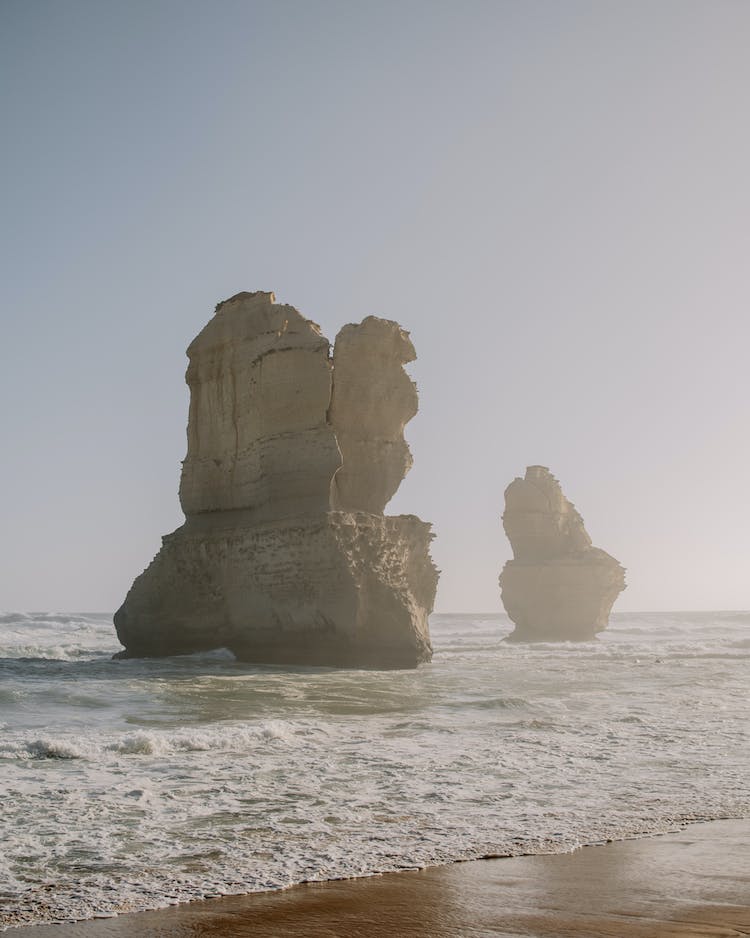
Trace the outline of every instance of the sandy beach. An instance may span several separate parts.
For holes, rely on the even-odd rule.
[[[12,935],[45,938],[123,938],[129,936],[184,938],[199,936],[251,936],[265,938],[305,935],[309,938],[411,936],[442,938],[462,936],[532,936],[542,938],[660,938],[664,936],[691,936],[695,938],[725,938],[750,935],[750,820],[727,820],[693,825],[682,832],[585,848],[570,854],[499,858],[353,880],[304,885],[281,891],[207,901],[164,910],[61,926],[22,927],[8,932]]]

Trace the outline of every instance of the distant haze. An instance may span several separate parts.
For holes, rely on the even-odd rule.
[[[0,608],[113,610],[159,547],[160,537],[182,523],[177,494],[188,409],[184,350],[220,301],[241,290],[269,290],[319,324],[332,341],[341,325],[373,313],[409,328],[419,359],[409,368],[420,389],[420,414],[406,427],[415,463],[388,511],[418,514],[435,525],[434,558],[442,571],[437,610],[501,610],[497,576],[510,551],[500,525],[504,487],[530,463],[549,466],[582,514],[594,542],[625,565],[629,585],[614,610],[750,608],[749,376],[750,322],[750,120],[750,3],[715,1],[545,2],[309,2],[6,0],[0,6],[0,87],[3,137],[0,491]]]

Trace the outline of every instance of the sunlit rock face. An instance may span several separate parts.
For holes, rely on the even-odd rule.
[[[606,552],[593,546],[578,511],[565,497],[557,480],[544,466],[527,467],[524,479],[517,478],[506,488],[503,526],[512,546],[514,558],[506,563],[500,576],[502,601],[509,616],[516,626],[510,638],[523,641],[589,640],[606,627],[613,603],[625,586],[624,568]]]
[[[292,517],[300,513],[325,511],[329,508],[331,480],[342,461],[334,432],[327,419],[332,387],[332,366],[329,356],[329,344],[317,325],[303,318],[294,307],[276,304],[272,293],[242,293],[218,305],[214,316],[188,347],[189,366],[185,377],[190,389],[187,456],[184,463],[179,493],[185,515],[243,508],[254,521],[270,518]]]
[[[276,304],[272,293],[241,293],[219,305],[213,318],[189,346],[186,380],[190,388],[188,447],[179,488],[186,524],[163,538],[162,549],[134,583],[114,621],[125,656],[163,656],[227,647],[241,659],[263,663],[410,668],[432,657],[427,620],[434,601],[438,575],[429,555],[430,525],[413,516],[384,517],[383,509],[412,463],[402,430],[417,409],[416,390],[402,366],[416,357],[407,333],[396,324],[373,317],[341,330],[333,353],[318,327],[290,306]]]
[[[418,412],[417,388],[401,366],[417,358],[408,333],[396,323],[369,316],[359,325],[350,324],[344,327],[336,338],[333,360],[335,378],[330,410],[330,421],[343,456],[343,465],[334,478],[333,503],[344,510],[363,510],[381,514],[412,465],[411,453],[403,436],[405,424]]]

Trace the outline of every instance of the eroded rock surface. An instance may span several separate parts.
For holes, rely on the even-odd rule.
[[[412,463],[402,430],[417,409],[416,389],[402,366],[416,357],[407,333],[394,323],[372,317],[341,329],[332,358],[328,340],[293,307],[276,304],[272,293],[241,293],[217,306],[216,314],[188,348],[190,400],[187,452],[179,488],[186,524],[163,538],[162,549],[135,582],[114,619],[126,657],[171,655],[227,647],[241,659],[255,662],[378,667],[412,667],[432,656],[427,620],[434,601],[438,575],[429,555],[430,525],[413,516],[384,517],[383,509]]]
[[[311,511],[325,511],[329,508],[331,479],[343,462],[334,432],[327,419],[332,387],[332,366],[329,356],[329,344],[315,324],[303,318],[294,307],[274,303],[273,293],[241,293],[218,305],[214,316],[188,347],[189,366],[185,377],[190,389],[187,456],[183,464],[179,495],[186,517],[201,512],[247,509],[247,520],[288,517]]]
[[[545,466],[527,467],[525,478],[516,478],[505,491],[505,509],[502,521],[513,550],[513,559],[507,562],[500,576],[503,605],[516,627],[510,638],[528,641],[589,640],[606,627],[613,603],[625,586],[624,568],[606,552],[593,546],[579,513],[565,497],[558,482]]]
[[[396,491],[412,464],[411,454],[403,436],[405,424],[418,412],[417,388],[401,366],[417,358],[408,334],[397,323],[369,316],[359,325],[344,326],[336,338],[333,360],[335,378],[330,410],[330,421],[343,456],[343,465],[334,478],[334,506],[347,510],[360,510],[381,513]]]

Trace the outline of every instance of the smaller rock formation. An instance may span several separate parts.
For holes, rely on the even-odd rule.
[[[558,482],[545,466],[529,466],[524,478],[516,478],[505,491],[505,509],[502,519],[505,532],[511,542],[514,558],[506,563],[500,576],[501,595],[506,611],[516,627],[510,638],[521,641],[588,641],[606,627],[613,603],[625,586],[625,571],[618,561],[601,549],[593,547],[580,515],[573,504],[566,499]]]

